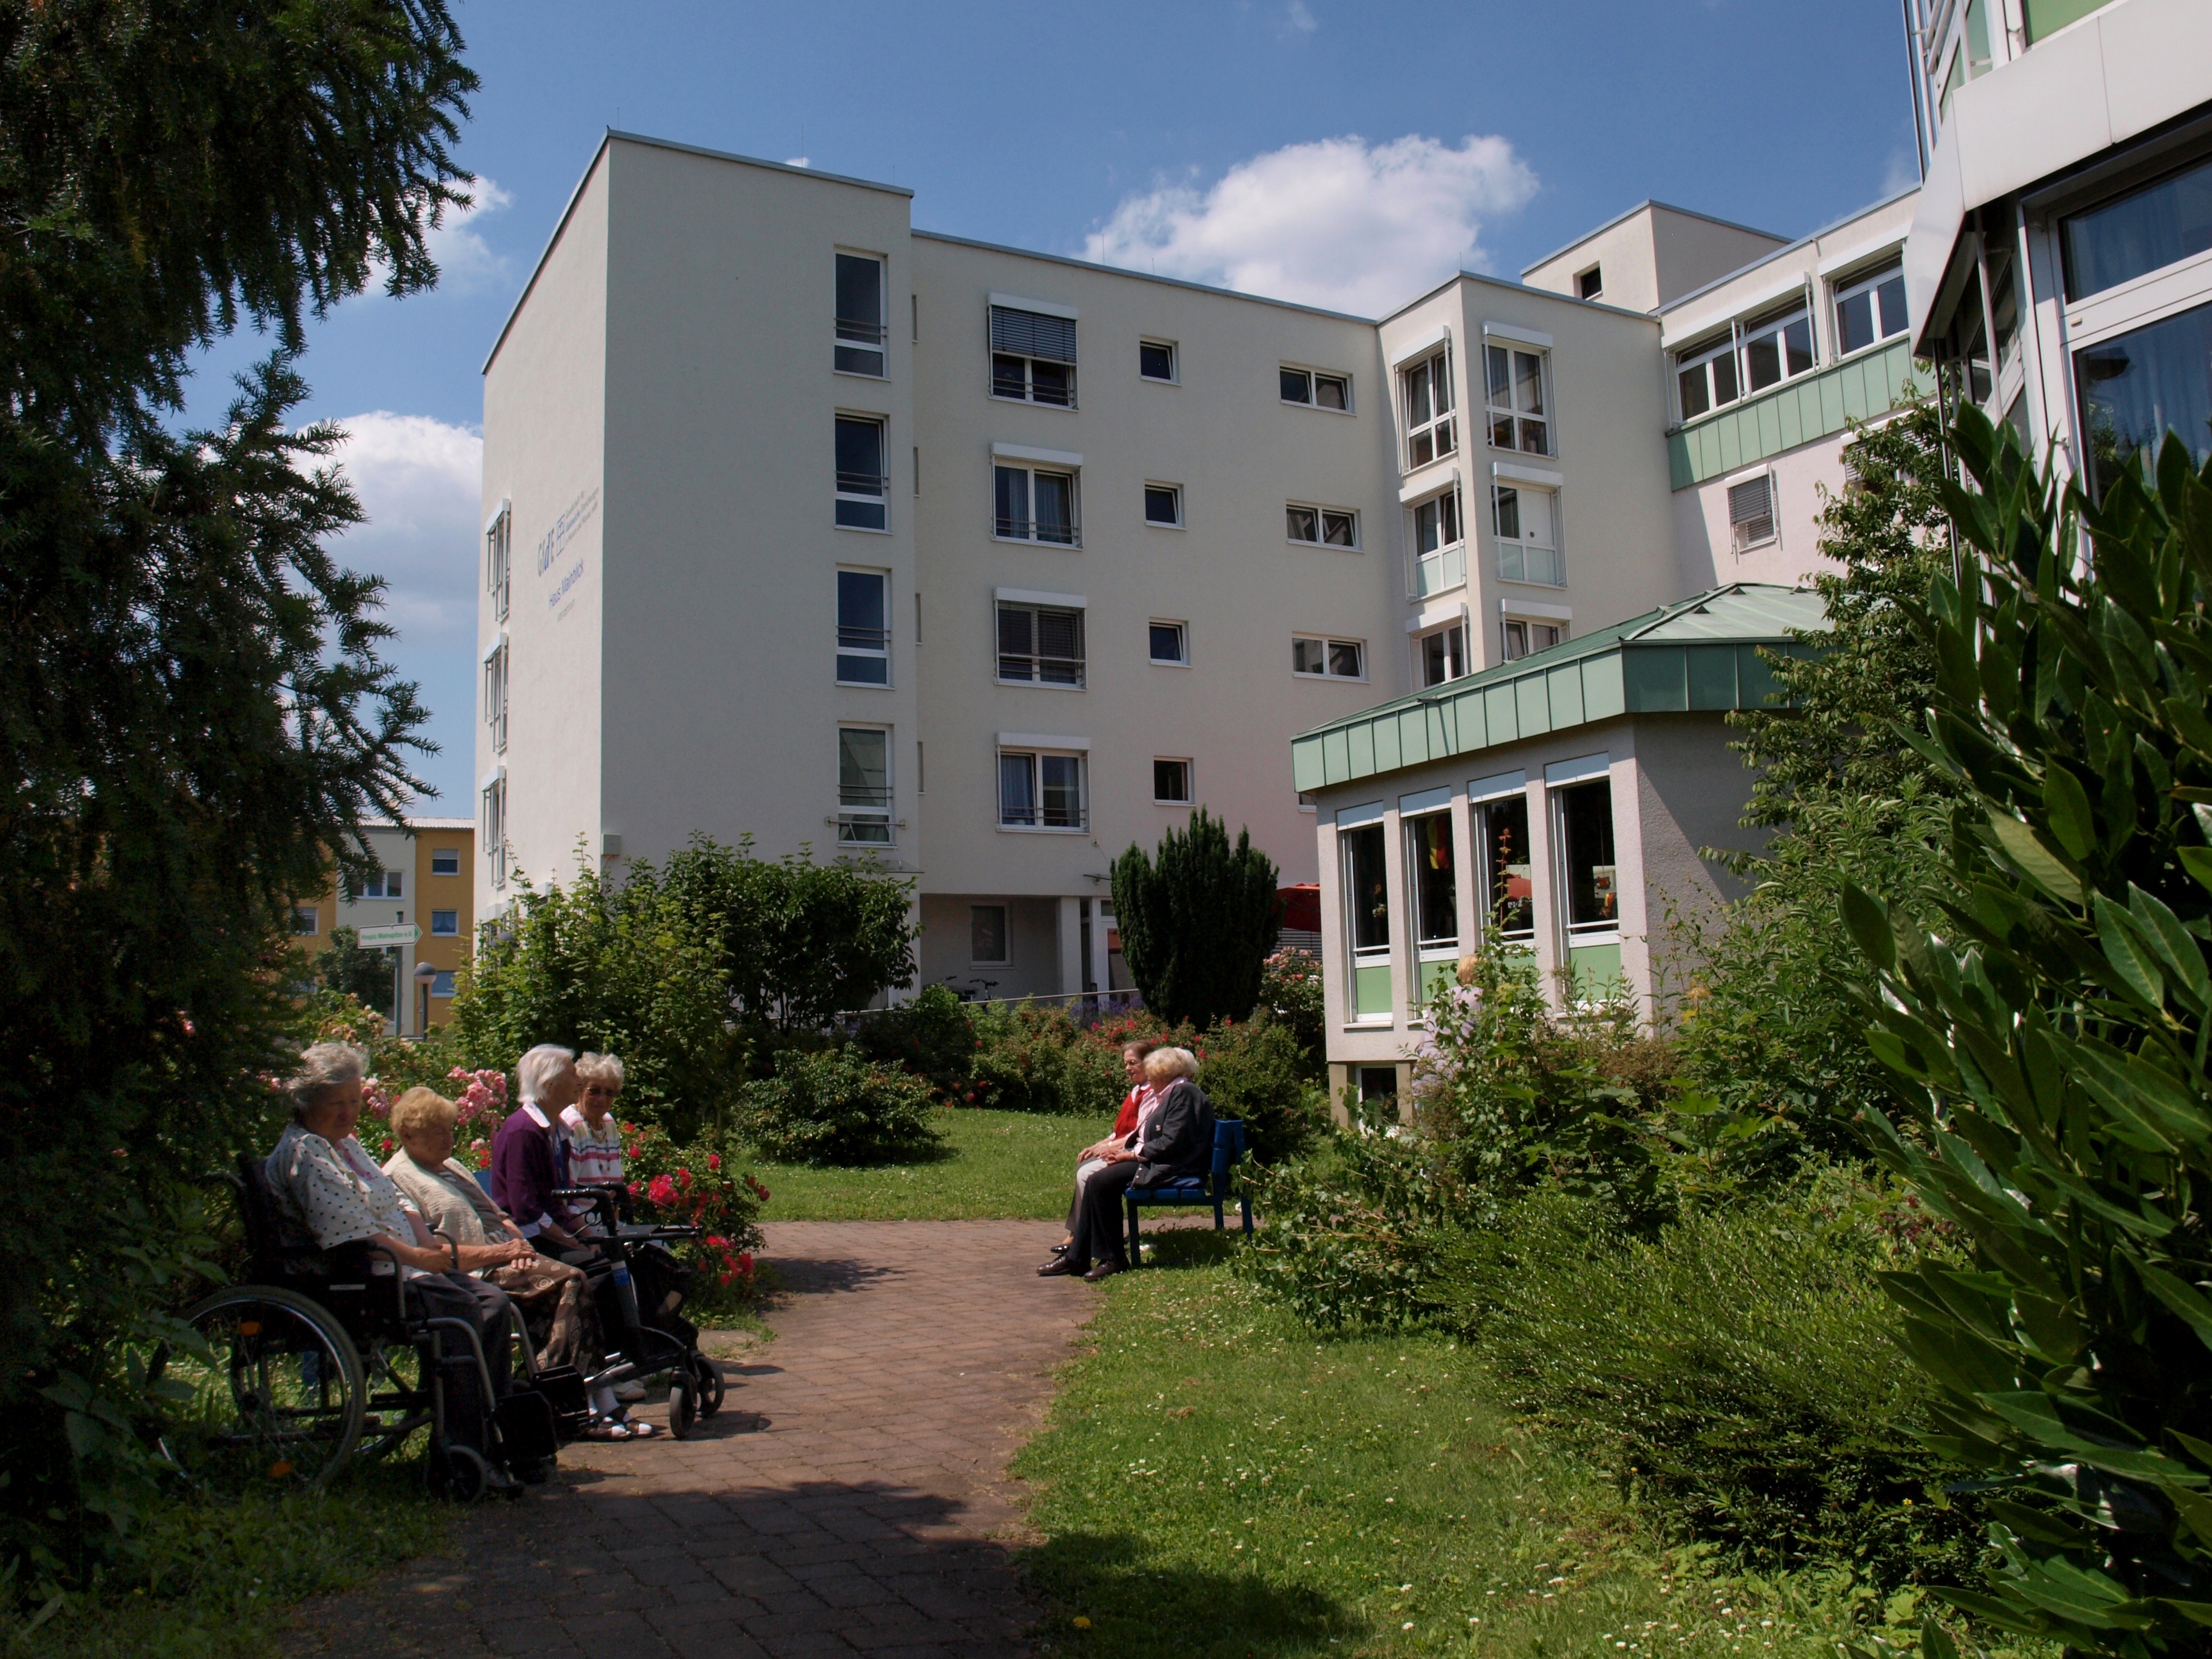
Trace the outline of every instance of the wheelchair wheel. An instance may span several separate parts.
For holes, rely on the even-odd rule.
[[[220,1290],[190,1310],[185,1317],[197,1340],[164,1342],[148,1364],[149,1393],[165,1401],[169,1426],[164,1438],[191,1472],[219,1485],[288,1483],[323,1486],[334,1479],[351,1457],[363,1432],[368,1389],[358,1349],[333,1313],[306,1296],[276,1287],[240,1285]]]
[[[477,1452],[467,1447],[448,1443],[444,1449],[442,1486],[445,1495],[458,1504],[469,1504],[480,1500],[490,1486],[489,1464]]]
[[[679,1441],[688,1438],[696,1423],[696,1378],[680,1373],[671,1381],[668,1397],[668,1426],[672,1437]]]
[[[695,1372],[698,1379],[697,1413],[701,1418],[712,1418],[720,1409],[725,1398],[726,1386],[722,1371],[718,1363],[703,1353],[695,1353],[693,1357]]]

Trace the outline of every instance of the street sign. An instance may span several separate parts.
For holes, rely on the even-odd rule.
[[[369,949],[409,945],[417,941],[422,934],[419,927],[412,924],[401,924],[361,928],[358,933],[358,941],[361,947]]]

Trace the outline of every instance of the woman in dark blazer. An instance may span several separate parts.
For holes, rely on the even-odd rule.
[[[1127,1267],[1121,1218],[1123,1194],[1131,1186],[1149,1186],[1206,1173],[1212,1164],[1216,1115],[1194,1080],[1198,1066],[1194,1054],[1182,1048],[1153,1049],[1145,1060],[1147,1079],[1160,1093],[1159,1103],[1139,1129],[1109,1152],[1105,1167],[1096,1171],[1085,1184],[1071,1242],[1065,1252],[1039,1269],[1041,1277],[1079,1273],[1093,1282]]]

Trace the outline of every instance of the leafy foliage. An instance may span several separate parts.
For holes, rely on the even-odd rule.
[[[1119,1048],[1128,1035],[1146,1035],[1156,1023],[1146,1019],[1085,1030],[1057,1006],[988,1004],[970,1014],[976,1044],[970,1078],[961,1103],[991,1109],[1111,1117],[1127,1091]]]
[[[1319,1082],[1326,1074],[1324,978],[1320,961],[1298,951],[1285,948],[1276,951],[1263,962],[1259,1006],[1267,1009],[1288,1030],[1301,1053],[1302,1077]]]
[[[1260,1164],[1278,1162],[1304,1151],[1328,1122],[1324,1090],[1307,1079],[1304,1055],[1291,1027],[1264,1010],[1249,1022],[1225,1022],[1190,1040],[1201,1062],[1197,1081],[1219,1117],[1242,1119],[1251,1158]]]
[[[928,1085],[900,1068],[872,1064],[848,1048],[812,1053],[790,1049],[779,1056],[775,1076],[747,1086],[744,1125],[749,1139],[767,1157],[813,1164],[866,1164],[890,1162],[934,1151],[938,1145]]]
[[[1952,1600],[1995,1626],[2063,1639],[2070,1650],[2134,1656],[2203,1651],[2212,1593],[2212,1397],[2204,1386],[2212,1335],[2212,1250],[2201,1205],[2212,1170],[2212,987],[2204,941],[2212,935],[2212,476],[2192,471],[2186,444],[2169,434],[2152,481],[2131,467],[2094,504],[2022,457],[2013,434],[1966,409],[1952,435],[1973,488],[1947,484],[1944,499],[1967,550],[1963,583],[1940,574],[1916,616],[1938,666],[1918,752],[1949,774],[1960,793],[1947,856],[1956,891],[1934,928],[1853,887],[1844,908],[1883,994],[1863,1001],[1871,1046],[1893,1077],[1904,1110],[1870,1115],[1880,1155],[1968,1241],[1971,1272],[1925,1264],[1890,1281],[1906,1313],[1905,1346],[1941,1389],[1935,1447],[1986,1473],[1994,1535],[2006,1559],[1990,1590],[1954,1589]]]
[[[328,995],[353,1000],[371,1010],[389,1010],[395,993],[396,978],[392,958],[383,951],[361,947],[357,929],[340,926],[332,929],[327,945],[313,957],[311,969],[316,988]]]
[[[969,1085],[980,1042],[964,1003],[945,985],[931,985],[899,1006],[867,1015],[860,1023],[855,1045],[866,1058],[879,1063],[902,1065],[928,1083],[938,1099],[948,1103],[961,1101]]]
[[[727,1139],[709,1134],[686,1146],[650,1123],[624,1121],[621,1126],[624,1139],[625,1173],[629,1193],[648,1218],[699,1227],[701,1238],[686,1247],[696,1268],[708,1277],[723,1302],[750,1301],[755,1288],[756,1254],[763,1244],[757,1218],[769,1190],[750,1174],[742,1170]]]
[[[1261,964],[1273,950],[1280,932],[1276,866],[1241,832],[1232,848],[1224,824],[1201,808],[1193,812],[1188,831],[1167,830],[1159,845],[1157,861],[1133,843],[1112,866],[1112,892],[1125,960],[1149,1010],[1170,1024],[1209,1025],[1219,1018],[1247,1018],[1261,997]]]

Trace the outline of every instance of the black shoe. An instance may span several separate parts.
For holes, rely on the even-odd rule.
[[[1064,1255],[1058,1255],[1037,1269],[1038,1276],[1044,1277],[1070,1275],[1077,1273],[1080,1270]]]
[[[1101,1260],[1082,1276],[1089,1282],[1097,1282],[1125,1270],[1121,1263],[1109,1258]]]
[[[1051,1254],[1055,1256],[1064,1255],[1071,1247],[1068,1243],[1063,1243],[1051,1247]]]

